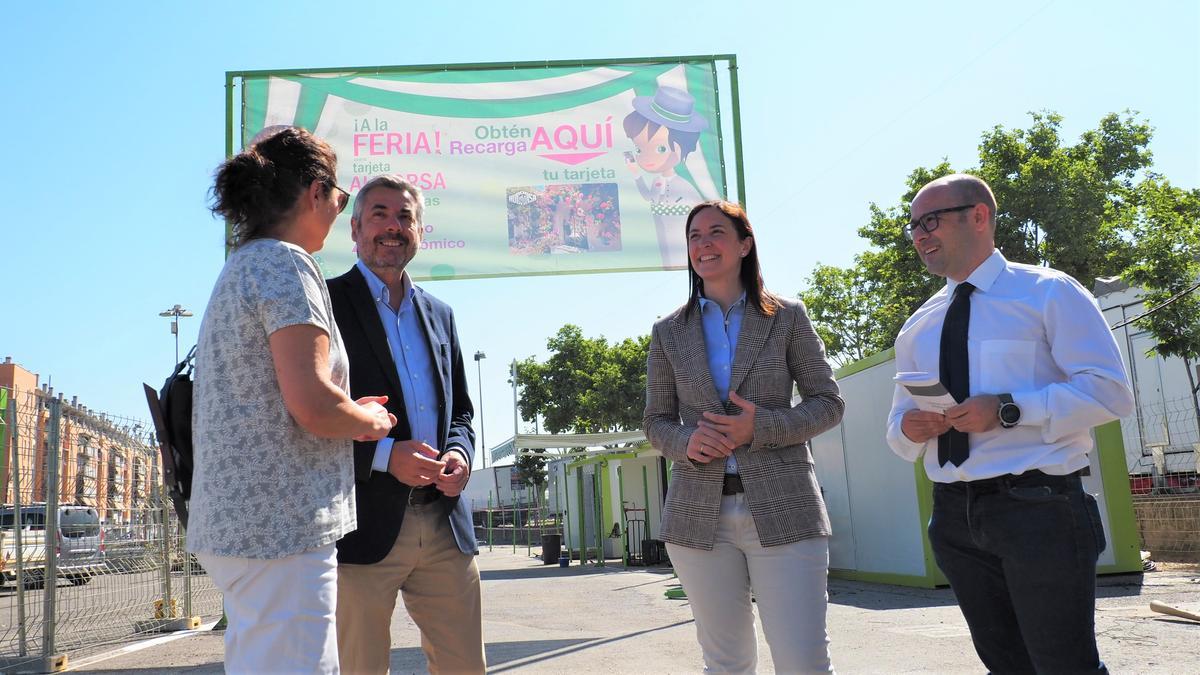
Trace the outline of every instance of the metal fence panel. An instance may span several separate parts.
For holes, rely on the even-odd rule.
[[[184,534],[172,509],[164,504],[158,450],[147,422],[98,413],[43,389],[24,390],[0,388],[0,661],[7,670],[22,664],[51,663],[62,654],[79,656],[117,642],[160,631],[186,617],[218,618],[222,610],[221,596],[199,565],[184,555]]]
[[[1198,491],[1197,474],[1200,469],[1200,423],[1197,418],[1195,399],[1185,396],[1177,398],[1153,400],[1142,404],[1134,415],[1122,419],[1121,424],[1133,494],[1178,494]]]

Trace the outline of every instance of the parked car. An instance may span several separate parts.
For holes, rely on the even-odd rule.
[[[109,570],[117,572],[135,572],[146,571],[154,567],[161,554],[159,543],[146,536],[145,527],[119,526],[107,528],[105,535],[105,560]]]
[[[75,585],[86,584],[95,576],[106,571],[104,552],[104,533],[100,527],[99,516],[94,507],[82,505],[63,505],[58,508],[57,529],[52,540],[55,547],[57,574]],[[34,503],[22,506],[20,529],[25,583],[27,587],[36,588],[44,586],[48,539],[46,535],[46,503]],[[10,582],[16,579],[16,533],[17,527],[14,506],[4,504],[0,509],[0,580]]]

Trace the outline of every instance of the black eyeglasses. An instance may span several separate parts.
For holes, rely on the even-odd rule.
[[[351,197],[350,193],[336,184],[332,184],[331,187],[338,191],[337,200],[337,209],[339,214],[344,211],[349,203]]]
[[[904,228],[905,235],[910,241],[915,239],[915,231],[919,227],[927,233],[931,233],[937,229],[940,225],[940,215],[942,214],[961,211],[974,208],[976,204],[969,204],[960,206],[944,208],[928,212],[916,221],[909,222]]]

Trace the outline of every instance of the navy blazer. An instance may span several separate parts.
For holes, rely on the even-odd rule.
[[[397,417],[397,423],[388,435],[396,440],[410,440],[412,436],[406,413],[402,389],[375,303],[363,274],[353,266],[347,273],[327,281],[335,318],[349,358],[351,396],[388,395],[387,409]],[[452,311],[448,305],[415,286],[414,307],[423,325],[437,374],[438,408],[438,450],[443,452],[452,445],[462,447],[470,464],[474,453],[473,408],[469,395],[464,364]],[[410,489],[388,473],[371,470],[377,443],[355,441],[354,445],[357,513],[357,530],[346,535],[337,544],[339,563],[372,564],[383,559],[392,548],[399,533]],[[458,548],[465,553],[474,554],[478,551],[471,515],[465,500],[443,496],[435,503],[448,517]]]

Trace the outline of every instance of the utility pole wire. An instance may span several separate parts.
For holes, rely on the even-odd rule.
[[[1110,327],[1110,330],[1116,330],[1130,324],[1138,321],[1172,304],[1192,292],[1196,291],[1200,286],[1200,281],[1197,282],[1164,301],[1158,305],[1138,315],[1117,323]]]

